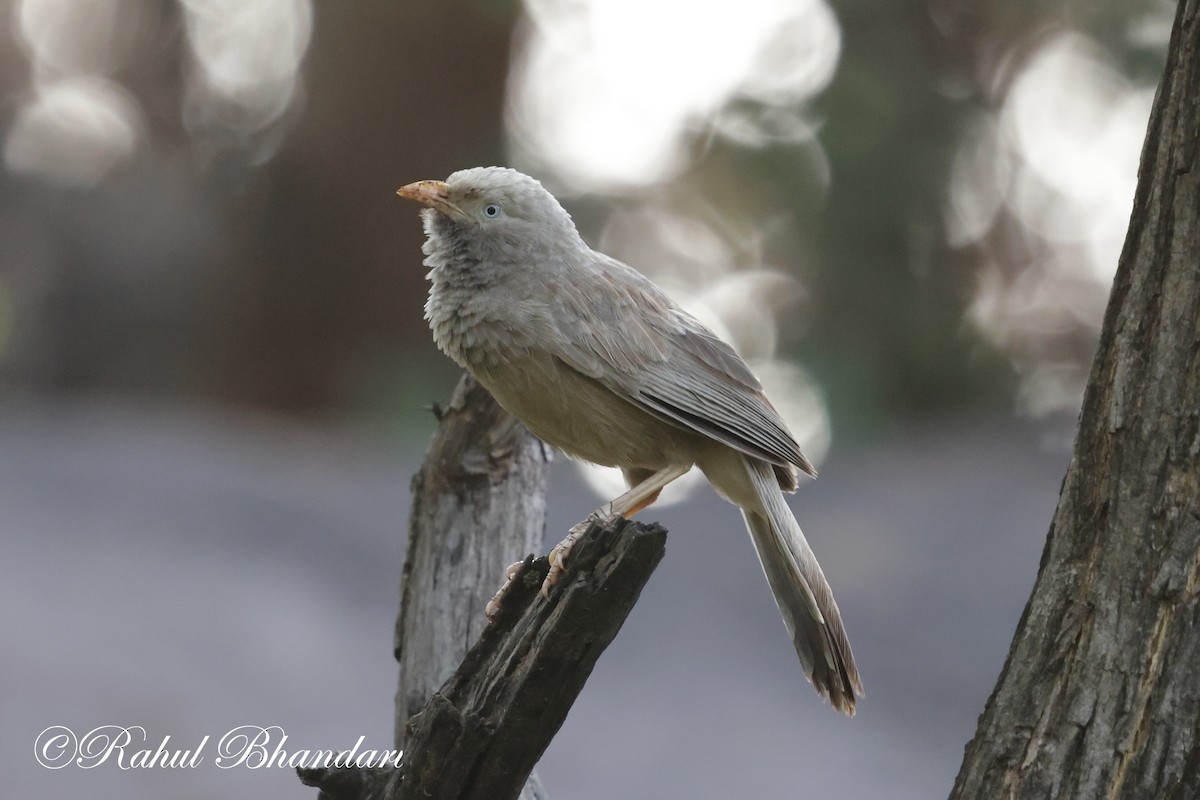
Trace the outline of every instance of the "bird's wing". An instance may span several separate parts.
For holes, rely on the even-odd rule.
[[[596,254],[596,267],[579,276],[573,291],[560,293],[555,311],[557,324],[564,335],[558,336],[555,355],[564,363],[659,418],[706,435],[740,451],[783,467],[791,464],[810,475],[816,474],[781,418],[764,396],[760,383],[739,355],[704,325],[681,309],[642,274],[616,260]],[[582,318],[593,324],[578,325]]]

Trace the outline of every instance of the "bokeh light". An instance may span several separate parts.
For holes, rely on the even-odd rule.
[[[967,318],[989,343],[1007,354],[1021,379],[1018,399],[1022,409],[1035,415],[1077,407],[1086,381],[1088,363],[1128,224],[1136,182],[1138,159],[1154,91],[1152,86],[1136,86],[1111,67],[1112,59],[1097,43],[1078,32],[1064,30],[1041,38],[1021,65],[996,110],[979,115],[956,156],[949,189],[947,232],[952,245],[978,247],[982,264]]]
[[[118,85],[99,77],[74,77],[38,87],[34,99],[21,108],[9,132],[4,149],[4,161],[13,172],[35,174],[62,186],[87,187],[96,185],[116,166],[132,155],[142,134],[140,113],[136,101]]]
[[[117,76],[149,51],[176,42],[167,10],[133,0],[21,0],[13,7],[19,42],[29,62],[32,86],[19,108],[5,140],[4,160],[13,172],[39,176],[60,187],[93,188],[153,138],[138,98]],[[249,146],[247,162],[262,163],[274,154],[283,139],[279,136],[254,138],[296,108],[302,93],[301,67],[312,33],[312,0],[181,0],[174,11],[181,13],[189,53],[178,111],[195,144]]]
[[[14,172],[37,175],[59,186],[86,188],[98,184],[112,169],[132,156],[143,135],[142,115],[136,99],[109,76],[129,61],[143,32],[143,17],[139,4],[125,0],[63,0],[22,0],[15,9],[19,41],[29,58],[34,85],[29,97],[20,105],[4,144],[4,162]]]
[[[136,0],[21,0],[16,10],[17,23],[20,39],[39,76],[58,76],[76,74],[110,75],[130,61],[145,30],[147,5]]]
[[[297,100],[301,84],[300,70],[312,33],[312,0],[181,0],[186,12],[186,28],[195,68],[188,84],[185,102],[185,121],[194,132],[214,125],[243,136],[256,133],[280,118]]]
[[[687,166],[696,134],[725,133],[742,141],[794,140],[811,136],[812,129],[799,112],[803,103],[825,89],[834,74],[840,51],[840,28],[825,0],[722,0],[698,5],[681,0],[528,0],[510,80],[508,123],[513,161],[536,174],[549,174],[558,186],[577,191],[610,191],[653,184],[678,174]]]

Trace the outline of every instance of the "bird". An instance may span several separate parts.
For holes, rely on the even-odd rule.
[[[864,689],[833,592],[783,495],[797,490],[800,473],[814,477],[817,473],[766,396],[758,379],[736,351],[634,268],[588,247],[564,206],[536,179],[511,168],[492,166],[459,170],[444,180],[421,180],[401,187],[396,194],[423,205],[424,252],[430,289],[424,311],[437,347],[476,378],[502,406],[542,440],[572,458],[620,469],[630,490],[594,512],[590,517],[630,516],[652,503],[666,485],[697,466],[719,494],[739,507],[770,588],[809,682],[836,709],[852,717]],[[586,526],[581,522],[551,553],[551,580],[566,567],[570,549]]]

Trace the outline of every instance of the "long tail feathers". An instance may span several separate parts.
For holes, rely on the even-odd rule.
[[[819,693],[841,712],[853,717],[857,699],[865,695],[837,604],[819,565],[800,528],[782,496],[777,479],[770,465],[754,458],[742,457],[761,507],[754,509],[743,508],[743,515],[766,577],[807,676]]]

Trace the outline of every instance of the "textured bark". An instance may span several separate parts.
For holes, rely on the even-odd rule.
[[[563,721],[599,657],[617,633],[664,552],[666,533],[660,527],[631,523],[619,518],[603,526],[593,525],[572,551],[569,569],[547,601],[535,597],[549,567],[547,560],[528,561],[507,596],[504,609],[487,629],[457,671],[412,720],[396,799],[453,798],[460,800],[509,800],[518,796],[527,777]]]
[[[594,524],[573,549],[569,568],[546,602],[537,594],[550,566],[545,558],[527,558],[507,594],[502,609],[468,653],[457,670],[408,722],[407,745],[400,768],[298,769],[302,782],[321,789],[320,797],[336,800],[423,800],[428,797],[461,800],[512,800],[520,795],[535,764],[559,728],[602,652],[615,636],[664,553],[666,532],[656,525],[645,526],[618,518],[604,525]]]
[[[399,665],[394,738],[397,749],[405,747],[407,721],[451,675],[487,625],[484,608],[502,582],[506,566],[532,552],[541,552],[545,538],[546,478],[549,450],[465,373],[446,408],[436,410],[440,424],[420,471],[412,481],[413,498],[393,650]]]
[[[506,567],[526,554],[542,550],[545,537],[546,479],[551,451],[505,410],[468,374],[463,375],[447,408],[437,410],[440,425],[412,486],[413,499],[393,651],[399,664],[394,735],[396,748],[406,748],[406,724],[452,673],[488,624],[483,610],[503,580]],[[522,795],[523,800],[544,800],[545,794],[535,774]]]
[[[506,566],[532,552],[541,552],[545,536],[546,480],[550,451],[500,406],[470,375],[464,373],[447,406],[433,408],[439,424],[421,468],[412,481],[413,504],[410,513],[399,610],[393,642],[399,673],[394,722],[394,748],[405,749],[407,722],[454,671],[488,623],[483,609],[503,580]],[[306,784],[321,787],[323,796],[363,800],[386,797],[388,773],[382,770],[320,770],[301,775]],[[533,775],[521,800],[544,800],[545,793]]]
[[[560,726],[599,656],[618,631],[664,551],[665,531],[618,520],[588,532],[574,548],[569,568],[547,602],[534,599],[549,566],[546,559],[527,558],[493,624],[487,624],[483,609],[503,579],[504,567],[521,554],[541,549],[544,531],[546,451],[543,445],[504,411],[468,376],[463,377],[447,410],[438,412],[441,424],[413,486],[414,498],[395,643],[401,678],[396,698],[396,748],[405,750],[401,768],[298,769],[301,780],[332,800],[402,800],[406,798],[473,798],[538,800],[545,795],[531,770]]]
[[[1200,364],[1200,170],[1196,170],[1200,112],[1200,0],[1183,0],[1179,5],[1166,70],[1155,101],[1143,154],[1134,208],[1083,405],[1074,453],[1063,485],[1033,593],[1018,628],[1006,664],[965,755],[952,798],[1146,798],[1180,800],[1200,798]]]

